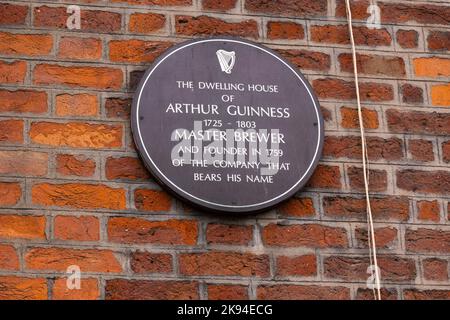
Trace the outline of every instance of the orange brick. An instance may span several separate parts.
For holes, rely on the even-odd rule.
[[[137,218],[127,218],[115,217],[109,219],[108,226],[108,234],[109,240],[113,242],[132,243],[148,243],[180,245],[193,245],[197,244],[198,230],[197,222],[193,220],[175,220],[175,219],[159,221],[153,221]]]
[[[19,34],[4,32],[0,32],[0,53],[8,55],[18,55],[39,56],[46,55],[50,53],[52,49],[53,45],[53,39],[51,35],[35,34]]]
[[[169,48],[173,44],[170,42],[153,41],[133,40],[114,40],[109,42],[109,60],[116,62],[128,62],[132,63],[141,62],[152,62],[162,53]]]
[[[0,83],[15,84],[20,84],[24,83],[25,78],[27,70],[27,63],[24,61],[14,61],[12,62],[0,61]]]
[[[440,209],[438,201],[434,200],[435,201],[428,201],[422,200],[424,201],[418,201],[417,203],[418,215],[418,219],[422,220],[426,220],[430,221],[439,222],[440,218]]]
[[[154,190],[141,189],[137,189],[134,193],[136,209],[144,211],[166,211],[170,210],[171,204],[171,197],[166,193],[162,191]]]
[[[16,91],[0,90],[0,101],[2,102],[0,105],[0,112],[30,113],[44,113],[48,110],[47,101],[47,94],[44,92],[35,91],[31,90],[18,90]]]
[[[94,124],[73,122],[65,123],[41,122],[35,122],[31,124],[30,135],[32,142],[40,144],[56,146],[64,146],[82,148],[117,148],[122,146],[122,126],[117,125]]]
[[[122,70],[116,68],[104,67],[71,66],[63,66],[51,64],[39,64],[34,68],[33,77],[33,83],[39,85],[64,85],[70,87],[84,87],[100,89],[118,89],[122,88],[123,76]]]
[[[414,68],[416,76],[427,77],[446,77],[450,76],[450,59],[431,57],[433,58],[417,58],[413,60]]]
[[[18,270],[19,268],[19,261],[18,256],[16,250],[13,246],[9,245],[1,245],[0,243],[0,269],[7,270]]]
[[[54,220],[54,235],[56,239],[66,240],[87,241],[95,241],[99,240],[99,222],[98,218],[90,216],[82,216],[78,217],[70,216],[57,216]]]
[[[89,208],[94,209],[98,208],[111,209],[125,209],[126,201],[126,193],[124,189],[118,189],[109,187],[104,185],[84,184],[75,183],[59,184],[40,183],[34,185],[31,192],[32,196],[32,203],[47,206],[56,206],[78,208]]]
[[[344,128],[350,128],[354,129],[359,128],[359,118],[357,109],[345,107],[341,107],[340,111],[342,119],[341,122],[341,126]],[[366,108],[362,108],[363,124],[365,128],[370,129],[377,129],[379,126],[378,116],[377,111],[368,109]]]
[[[48,158],[48,154],[43,152],[21,151],[4,150],[0,152],[0,174],[7,174],[29,176],[44,176],[47,174]]]
[[[449,84],[441,85],[435,85],[431,87],[431,92],[432,104],[438,106],[450,106],[450,82]]]
[[[60,278],[55,281],[52,289],[53,295],[53,299],[58,300],[95,300],[99,299],[100,295],[99,289],[98,280],[94,278],[82,278],[80,281],[80,289],[69,289],[67,285],[67,278]]]
[[[129,31],[139,33],[151,33],[161,29],[164,27],[166,19],[163,14],[149,13],[135,13],[130,15],[129,26]]]
[[[0,121],[0,143],[4,142],[9,143],[22,143],[23,141],[23,134],[24,124],[22,120],[2,120],[4,121]]]
[[[0,205],[3,206],[12,205],[16,205],[19,201],[21,197],[21,188],[19,183],[13,182],[0,182]]]
[[[26,252],[25,257],[26,269],[31,270],[46,270],[66,272],[67,268],[72,265],[76,265],[80,267],[81,272],[122,272],[122,267],[114,252],[109,250],[91,249],[52,248],[31,248]]]
[[[9,238],[32,239],[46,239],[45,233],[46,219],[44,216],[30,216],[8,215],[0,215],[0,238],[4,238],[9,239]]]
[[[102,43],[100,39],[92,38],[66,37],[62,37],[59,44],[58,57],[63,58],[73,59],[92,60],[96,60],[101,58],[102,54]]]
[[[56,96],[56,115],[61,116],[93,116],[97,115],[98,111],[98,100],[96,95],[84,94],[76,94],[72,95],[68,94],[64,94]]]
[[[291,198],[280,206],[280,210],[282,214],[292,216],[311,216],[315,214],[315,210],[313,202],[314,201],[310,198]]]
[[[47,299],[47,280],[44,278],[30,278],[11,276],[0,276],[0,300],[42,300]]]
[[[271,21],[267,23],[267,37],[270,39],[303,39],[304,37],[304,26],[293,22]]]

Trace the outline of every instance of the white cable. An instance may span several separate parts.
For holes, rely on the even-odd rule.
[[[362,158],[365,193],[367,210],[368,226],[368,242],[371,265],[373,257],[373,263],[375,267],[375,274],[376,290],[375,299],[381,300],[379,270],[378,266],[373,221],[369,194],[368,171],[368,165],[369,161],[368,156],[365,136],[364,131],[364,126],[360,98],[358,79],[358,74],[356,52],[352,24],[352,18],[349,0],[346,0],[346,7],[349,30],[352,49],[353,64],[356,94],[361,137],[362,153]]]

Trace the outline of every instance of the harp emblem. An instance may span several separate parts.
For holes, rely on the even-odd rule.
[[[216,52],[221,68],[222,71],[228,74],[230,74],[233,67],[235,63],[235,53],[234,51],[228,52],[224,50],[217,50]]]

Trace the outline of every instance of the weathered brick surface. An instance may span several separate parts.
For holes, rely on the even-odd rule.
[[[69,1],[51,0],[30,2],[4,0],[0,5],[0,299],[373,299],[373,293],[366,285],[369,259],[366,206],[361,160],[362,153],[350,41],[344,0],[85,0],[73,2],[81,8],[81,30],[70,30],[67,26]],[[160,188],[142,163],[133,142],[130,125],[133,94],[146,69],[166,50],[186,39],[214,36],[242,37],[267,45],[304,74],[318,96],[325,122],[325,142],[320,164],[302,191],[268,212],[246,216],[219,215],[189,206]],[[379,259],[383,299],[450,299],[449,271],[450,117],[450,4],[443,0],[351,0],[362,108],[369,161],[369,187]],[[65,269],[73,263],[82,267],[81,290],[67,290]],[[367,26],[370,4],[381,7],[381,28]]]

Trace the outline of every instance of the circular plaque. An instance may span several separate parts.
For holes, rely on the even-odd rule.
[[[228,38],[211,38],[184,42],[170,49],[157,59],[144,75],[134,95],[132,113],[132,130],[135,143],[146,166],[162,185],[177,196],[204,209],[223,212],[254,212],[270,208],[295,194],[308,180],[317,165],[323,145],[323,121],[317,100],[310,86],[301,73],[272,50],[247,40]]]

